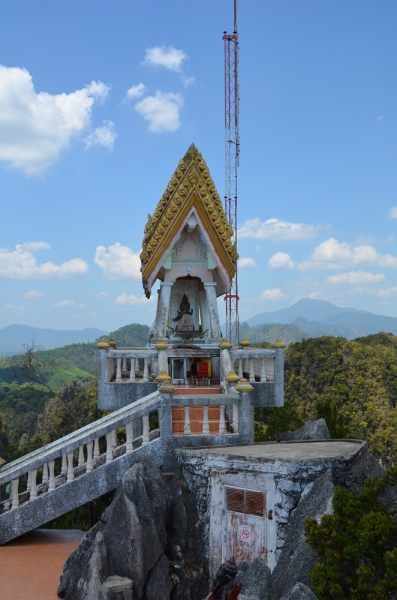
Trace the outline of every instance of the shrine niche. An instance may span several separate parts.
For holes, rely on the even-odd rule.
[[[176,343],[188,340],[197,344],[216,344],[221,340],[220,324],[217,303],[217,297],[229,292],[238,256],[232,241],[233,230],[228,222],[220,199],[205,162],[193,143],[177,168],[153,215],[148,215],[140,257],[143,286],[147,297],[150,297],[154,283],[160,280],[156,318],[152,330],[151,343],[166,339]]]

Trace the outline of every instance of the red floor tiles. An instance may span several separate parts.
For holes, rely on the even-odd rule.
[[[58,530],[38,529],[24,535],[0,547],[0,600],[56,600],[59,581],[63,566],[71,552],[79,545],[84,533],[79,530]]]

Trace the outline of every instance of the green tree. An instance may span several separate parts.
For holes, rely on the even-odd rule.
[[[388,486],[397,484],[397,468],[391,468],[383,479],[369,479],[365,481],[362,491],[356,495],[342,488],[336,487],[333,503],[333,514],[324,515],[319,524],[316,519],[306,519],[305,532],[309,545],[317,552],[322,562],[316,564],[311,574],[314,591],[320,600],[386,600],[397,599],[397,510],[389,510],[380,501],[380,497]]]

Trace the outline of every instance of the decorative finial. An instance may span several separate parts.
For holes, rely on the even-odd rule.
[[[250,346],[252,344],[246,339],[248,338],[244,338],[240,343],[240,346],[243,348]]]
[[[221,349],[229,349],[233,346],[232,345],[227,339],[223,339],[221,343],[217,346]]]
[[[169,382],[171,381],[171,377],[164,371],[161,371],[157,377],[156,376],[156,380],[160,383]]]
[[[109,342],[109,346],[112,346],[110,347],[115,348],[117,344],[115,340],[112,338],[110,338],[108,344]]]
[[[166,350],[168,348],[168,344],[163,340],[160,340],[155,346],[156,349],[159,350]]]
[[[234,389],[240,393],[251,392],[255,389],[254,388],[247,379],[243,378],[236,385]]]
[[[286,344],[284,343],[282,339],[278,338],[272,345],[273,348],[277,349],[281,349],[286,348]]]
[[[240,379],[237,374],[233,371],[230,371],[226,377],[227,378],[225,378],[228,383],[235,383],[239,381]]]
[[[166,382],[162,384],[163,385],[159,388],[159,392],[163,394],[174,394],[176,390],[169,382]]]
[[[99,349],[103,349],[105,350],[109,349],[110,345],[109,344],[105,339],[106,338],[103,338],[98,342],[96,347]]]

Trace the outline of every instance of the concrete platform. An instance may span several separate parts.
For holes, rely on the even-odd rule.
[[[85,532],[78,530],[67,530],[37,529],[7,543],[0,547],[0,600],[58,600],[57,591],[64,564],[71,553],[79,544]]]
[[[348,460],[358,453],[366,446],[366,442],[358,440],[344,440],[305,441],[301,442],[267,443],[258,443],[250,445],[238,445],[215,448],[205,448],[189,450],[190,453],[209,453],[213,455],[233,458],[252,459],[267,461],[276,459],[286,461],[309,460],[323,458],[331,458]]]

